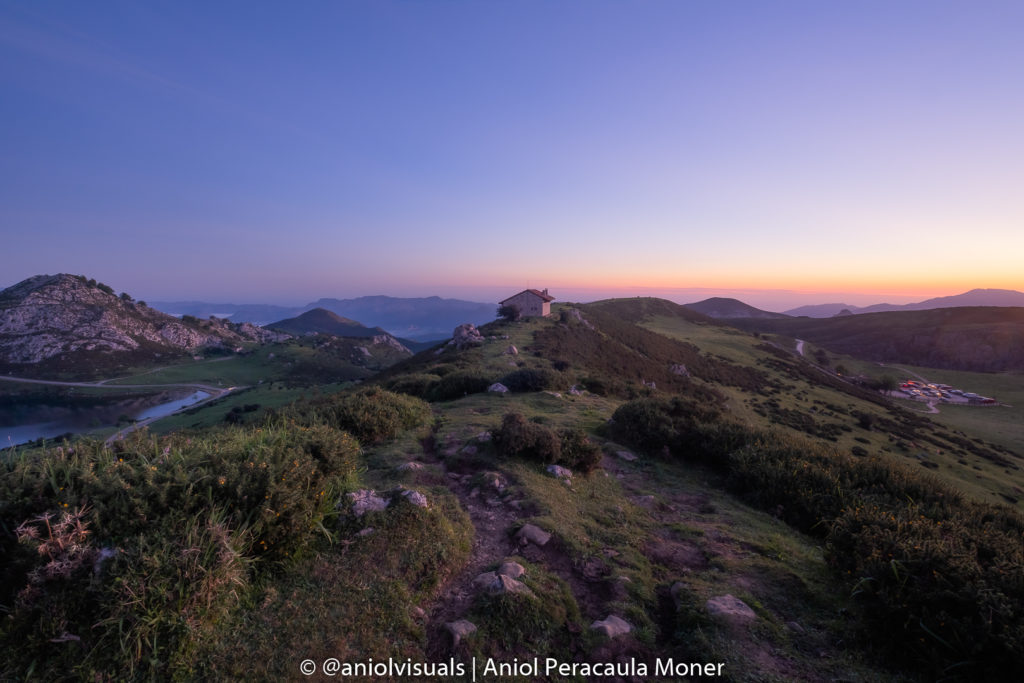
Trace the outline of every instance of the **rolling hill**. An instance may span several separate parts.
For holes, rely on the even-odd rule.
[[[685,304],[686,307],[713,318],[721,319],[744,318],[787,318],[784,314],[770,312],[759,309],[733,298],[712,297],[699,302]]]
[[[987,372],[1024,371],[1024,308],[1006,307],[963,307],[925,310],[869,313],[823,319],[799,318],[769,320],[763,319],[733,319],[728,322],[748,331],[769,332],[807,340],[833,351],[868,360],[918,365],[927,367]]]

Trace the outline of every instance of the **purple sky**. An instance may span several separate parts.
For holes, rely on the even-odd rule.
[[[1024,217],[1024,3],[1014,2],[594,2],[146,2],[0,3],[0,242],[5,258],[0,287],[37,273],[81,272],[144,299],[287,303],[370,294],[455,296],[490,301],[527,286],[548,287],[565,298],[681,292],[676,301],[723,293],[769,309],[826,301],[899,303],[981,287],[1023,289]]]

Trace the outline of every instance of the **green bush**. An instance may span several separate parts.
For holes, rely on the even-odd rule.
[[[591,472],[600,464],[602,457],[601,449],[587,438],[585,432],[578,428],[567,428],[559,431],[560,441],[560,457],[559,462],[572,470],[586,474]]]
[[[557,385],[559,374],[547,369],[529,368],[524,368],[511,372],[499,381],[514,392],[534,392],[549,389]]]
[[[528,421],[519,413],[508,413],[503,418],[501,427],[494,432],[494,442],[498,453],[505,457],[518,457],[546,464],[560,464],[585,474],[594,470],[600,463],[602,455],[600,448],[589,440],[584,432],[577,428],[562,429],[557,432],[540,424]]]
[[[418,373],[412,374],[402,375],[391,381],[388,385],[388,389],[395,392],[409,395],[421,398],[426,398],[441,378],[440,376],[435,374]]]
[[[472,371],[458,370],[444,375],[430,390],[428,396],[430,401],[446,401],[461,398],[466,395],[485,391],[491,383],[491,380]]]
[[[693,439],[696,425],[715,421],[720,413],[714,405],[703,405],[679,397],[667,398],[640,398],[625,403],[613,413],[610,431],[615,438],[650,453],[661,453],[667,448],[678,453],[685,452],[687,444]]]
[[[370,444],[392,438],[401,432],[424,424],[430,420],[432,414],[429,405],[422,400],[411,396],[394,393],[378,387],[366,387],[354,392],[340,394],[326,398],[314,399],[287,409],[284,414],[307,426],[324,422],[353,434],[361,443]]]
[[[326,425],[288,425],[278,422],[254,428],[226,428],[203,438],[175,436],[159,440],[137,432],[108,450],[99,442],[83,441],[0,464],[0,605],[7,616],[0,623],[1,679],[24,678],[30,670],[43,679],[128,679],[189,675],[191,649],[240,599],[253,577],[270,560],[283,561],[305,550],[325,530],[324,523],[343,491],[353,488],[359,445],[351,435]],[[76,647],[54,647],[70,637]]]
[[[561,454],[561,443],[557,434],[546,427],[528,421],[519,413],[508,413],[503,418],[501,427],[494,432],[494,442],[498,453],[506,457],[519,457],[547,464],[552,464],[558,461]]]

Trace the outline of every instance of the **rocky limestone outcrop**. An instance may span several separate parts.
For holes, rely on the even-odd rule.
[[[484,343],[485,339],[476,327],[470,323],[465,323],[455,328],[453,332],[453,337],[449,344],[454,346],[460,350]]]
[[[266,331],[249,324],[238,325],[214,318],[206,320],[176,318],[134,301],[128,296],[115,296],[109,288],[80,276],[60,274],[34,276],[0,292],[0,359],[10,363],[26,364],[35,363],[60,355],[82,351],[120,352],[149,351],[154,353],[188,351],[204,347],[235,347],[241,342],[279,340],[289,336]]]
[[[399,342],[396,338],[387,334],[382,335],[376,335],[372,337],[372,345],[384,345],[406,354],[412,354],[412,351]]]

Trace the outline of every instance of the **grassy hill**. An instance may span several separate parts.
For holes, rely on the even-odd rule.
[[[927,367],[981,372],[1024,371],[1024,307],[961,307],[918,311],[885,312],[821,319],[745,319],[729,320],[732,324],[749,331],[769,332],[812,341],[831,351],[869,360],[917,365]]]
[[[70,451],[17,452],[0,476],[3,605],[11,612],[0,628],[0,646],[13,655],[0,665],[1,676],[120,677],[297,678],[300,660],[481,663],[552,657],[564,663],[641,662],[653,668],[663,662],[721,662],[726,680],[1004,680],[1023,664],[1024,557],[1021,516],[1006,502],[1020,483],[1020,458],[1008,448],[970,437],[817,368],[773,338],[751,336],[667,301],[630,299],[556,307],[553,318],[486,324],[480,342],[461,350],[449,345],[397,362],[360,388],[304,398],[250,424],[156,437],[141,434],[111,451],[83,442]],[[46,534],[72,539],[82,524],[90,532],[78,555],[64,553]],[[592,626],[612,615],[630,624],[630,633],[609,638]],[[42,515],[72,514],[67,525],[45,532]],[[477,629],[454,642],[449,626],[462,619]],[[748,609],[717,615],[716,605],[739,599]],[[109,565],[91,570],[104,547],[117,549]],[[359,514],[364,502],[387,506]],[[68,571],[47,574],[54,561]],[[509,392],[486,391],[499,381]]]

